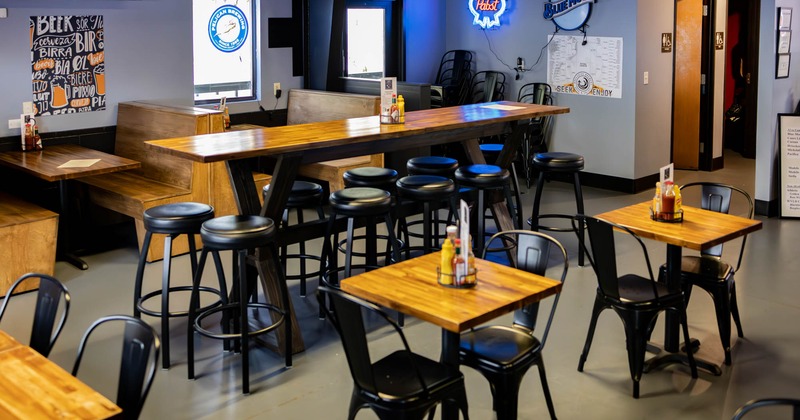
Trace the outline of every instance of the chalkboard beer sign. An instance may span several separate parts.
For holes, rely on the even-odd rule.
[[[36,115],[53,115],[102,110],[106,108],[105,93],[104,32],[102,16],[31,16],[30,21],[30,41],[31,45],[33,101]]]

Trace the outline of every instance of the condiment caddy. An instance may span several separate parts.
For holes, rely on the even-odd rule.
[[[441,286],[457,288],[472,288],[477,284],[477,270],[475,266],[475,259],[472,249],[472,241],[469,232],[469,207],[462,199],[459,217],[461,221],[458,226],[447,226],[447,235],[442,245],[440,265],[437,269],[437,281]]]
[[[682,199],[679,186],[670,181],[666,181],[662,186],[661,182],[656,183],[656,190],[650,210],[650,216],[652,220],[660,222],[673,223],[679,223],[683,221]]]

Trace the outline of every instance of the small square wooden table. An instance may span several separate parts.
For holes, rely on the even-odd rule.
[[[682,251],[683,247],[699,251],[704,250],[761,229],[763,223],[758,220],[686,206],[683,206],[683,221],[679,223],[668,223],[655,221],[650,218],[650,201],[632,205],[600,214],[595,217],[627,227],[640,237],[656,240],[667,244],[667,285],[670,290],[680,289]],[[688,363],[684,356],[679,353],[679,324],[677,315],[667,312],[666,317],[664,349],[670,353],[647,361],[646,371],[671,363]],[[698,366],[720,376],[721,371],[717,365],[697,359]]]
[[[0,331],[0,369],[3,373],[0,377],[0,418],[7,419],[60,418],[89,419],[106,419],[122,412],[121,408],[60,367],[31,348],[18,342],[5,332]]]
[[[377,304],[413,316],[442,328],[442,362],[455,366],[459,366],[460,333],[505,314],[560,292],[562,287],[561,282],[521,270],[475,258],[478,282],[474,288],[453,288],[440,285],[437,281],[437,268],[440,264],[440,252],[436,252],[360,274],[341,281],[341,287],[344,291]],[[446,407],[445,418],[452,415],[452,407]]]
[[[46,181],[59,183],[60,210],[58,257],[84,270],[89,266],[81,259],[74,255],[69,233],[71,214],[68,204],[67,186],[66,182],[71,179],[98,175],[132,169],[141,167],[141,163],[133,160],[72,144],[46,145],[42,151],[9,151],[0,153],[0,165],[20,171]],[[93,164],[86,166],[64,164],[97,160]]]

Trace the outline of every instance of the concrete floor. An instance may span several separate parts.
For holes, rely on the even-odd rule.
[[[748,399],[768,397],[800,397],[800,330],[795,323],[800,317],[797,247],[800,225],[796,220],[763,219],[764,229],[749,237],[742,269],[736,276],[739,303],[746,339],[734,339],[733,364],[718,377],[703,372],[693,381],[685,367],[672,367],[643,376],[639,401],[632,398],[623,329],[618,317],[608,310],[601,316],[591,353],[583,373],[576,370],[589,320],[597,283],[591,268],[578,268],[574,235],[556,234],[569,250],[571,266],[544,355],[557,416],[564,419],[583,418],[643,418],[727,419]],[[239,356],[223,352],[219,341],[198,338],[197,380],[186,380],[185,319],[174,319],[171,324],[172,369],[159,371],[141,417],[149,419],[230,418],[345,418],[352,384],[339,339],[329,324],[318,319],[315,298],[300,298],[297,282],[291,282],[290,289],[307,349],[294,357],[294,367],[286,370],[281,357],[261,348],[251,351],[251,396],[241,396]],[[74,304],[64,331],[51,354],[51,359],[70,371],[79,338],[92,321],[107,314],[131,313],[133,282],[137,260],[137,249],[133,245],[86,257],[91,268],[84,272],[59,261],[55,275],[68,285]],[[120,334],[109,332],[98,337],[95,353],[84,359],[79,377],[114,400],[116,393],[115,385],[119,350],[113,346]],[[723,356],[710,297],[698,290],[692,297],[688,312],[691,335],[702,342],[698,356],[722,364]],[[677,184],[703,179],[732,183],[753,192],[754,161],[728,155],[725,170],[710,172],[676,171]],[[631,195],[585,187],[586,213],[594,214],[651,198],[652,191]],[[477,372],[464,368],[472,419],[494,419],[488,384]],[[416,319],[407,319],[406,333],[413,350],[436,360],[440,349],[440,330]],[[537,373],[534,369],[523,380],[519,410],[521,419],[548,416]],[[28,337],[32,295],[22,295],[3,320],[2,328],[24,341]],[[545,189],[546,212],[574,213],[571,186],[553,181]],[[374,358],[396,349],[397,340],[378,324],[370,336]],[[161,262],[146,267],[146,289],[160,287]],[[188,259],[184,256],[175,260],[173,280],[187,284]],[[646,240],[653,264],[662,263],[666,245]],[[638,262],[641,255],[623,251],[623,261]],[[727,260],[735,260],[736,245],[726,247]],[[663,328],[660,320],[652,339],[661,341]],[[361,410],[358,419],[377,418],[370,410]],[[533,194],[529,190],[523,197],[529,213]],[[765,418],[774,418],[777,412],[764,411]],[[509,324],[510,315],[495,321]],[[210,265],[205,277],[212,281]],[[156,327],[157,319],[145,318]],[[644,274],[643,267],[630,269]]]

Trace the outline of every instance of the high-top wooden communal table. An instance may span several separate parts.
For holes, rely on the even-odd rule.
[[[469,329],[557,293],[561,290],[563,284],[558,281],[517,269],[476,258],[476,265],[478,282],[474,288],[460,289],[439,285],[436,278],[441,259],[440,252],[435,252],[344,279],[341,283],[342,290],[364,299],[418,318],[442,328],[442,341],[441,358],[443,362],[455,366],[459,365],[460,334]],[[445,417],[453,417],[452,406],[445,410]]]
[[[169,154],[200,162],[226,161],[240,212],[244,214],[256,214],[280,220],[300,164],[304,164],[363,155],[456,142],[461,142],[471,162],[485,163],[477,141],[479,137],[509,133],[498,164],[507,168],[517,152],[530,119],[546,115],[568,113],[570,108],[509,102],[497,102],[408,112],[404,124],[381,125],[377,116],[206,135],[150,141],[145,143],[153,152]],[[273,156],[276,161],[271,184],[278,188],[270,188],[262,206],[252,178],[249,157]],[[279,236],[297,241],[320,236],[324,222],[311,222],[287,228]],[[504,204],[499,202],[494,204],[502,229],[512,228],[513,223]],[[269,286],[267,295],[271,302],[280,302],[277,286]],[[297,351],[304,349],[300,333],[293,336],[293,348]],[[268,285],[274,285],[273,270],[262,267]],[[293,311],[292,322],[297,326]]]
[[[0,164],[25,173],[46,181],[59,183],[60,209],[59,237],[57,254],[58,258],[68,262],[81,269],[85,270],[89,267],[84,261],[72,253],[74,249],[70,239],[71,217],[70,208],[68,204],[67,181],[73,179],[104,174],[138,168],[142,165],[139,162],[118,156],[72,144],[48,145],[41,151],[9,151],[0,153]],[[95,160],[99,160],[90,166],[76,167],[59,167],[68,162],[78,160]]]
[[[762,221],[687,206],[683,206],[683,221],[679,223],[656,222],[650,218],[650,202],[644,202],[600,214],[595,217],[627,227],[641,237],[667,243],[667,285],[670,290],[680,290],[682,249],[683,247],[699,251],[704,250],[761,229]],[[664,348],[667,352],[647,361],[645,370],[649,371],[668,364],[677,363],[689,364],[684,354],[680,353],[679,324],[677,315],[668,312],[665,316],[665,331]],[[721,375],[721,369],[716,364],[695,358],[698,366],[716,375]]]
[[[0,377],[0,419],[52,419],[56,418],[83,419],[105,419],[123,412],[118,406],[78,379],[28,346],[22,344],[4,332],[0,330],[0,369],[3,373]]]

